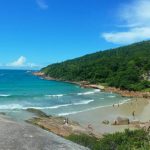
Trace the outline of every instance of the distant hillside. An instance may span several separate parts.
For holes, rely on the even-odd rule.
[[[145,41],[126,46],[117,48],[98,52],[91,54],[85,55],[85,56],[70,60],[60,63],[53,64],[46,67],[41,70],[43,72],[48,76],[59,79],[63,80],[78,81],[88,81],[91,83],[104,83],[110,86],[119,87],[117,88],[132,90],[148,90],[149,92],[150,86],[150,41]]]

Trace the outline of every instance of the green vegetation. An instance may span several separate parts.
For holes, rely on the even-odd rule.
[[[119,132],[114,134],[110,134],[104,135],[105,136],[101,139],[97,139],[97,138],[86,135],[72,135],[67,138],[68,139],[74,142],[84,146],[88,147],[92,150],[149,150],[150,148],[150,137],[149,133],[143,130],[139,130],[131,131],[127,129],[126,128],[125,132]]]
[[[150,81],[148,80],[150,77],[150,41],[146,41],[126,46],[117,48],[104,51],[97,52],[93,54],[86,55],[82,57],[70,60],[60,63],[53,64],[46,67],[42,69],[42,73],[43,72],[47,75],[61,80],[80,81],[88,81],[91,83],[104,83],[108,85],[108,86],[112,86],[123,89],[139,91],[144,90],[148,90],[149,92],[150,85]]]

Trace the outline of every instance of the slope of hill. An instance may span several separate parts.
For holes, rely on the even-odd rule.
[[[108,50],[96,52],[97,53],[90,54],[74,59],[50,65],[46,67],[41,70],[45,75],[62,80],[77,81],[88,81],[91,83],[104,83],[110,86],[113,86],[118,88],[137,91],[138,90],[150,90],[150,41],[143,41],[145,42],[141,42],[130,45]]]

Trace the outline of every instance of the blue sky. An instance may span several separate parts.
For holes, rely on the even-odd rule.
[[[98,51],[120,46],[140,41],[149,39],[150,35],[150,0],[2,0],[0,6],[0,68],[26,68],[33,69],[42,67],[52,63],[58,62]]]

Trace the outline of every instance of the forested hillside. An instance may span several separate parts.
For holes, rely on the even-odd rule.
[[[150,86],[150,41],[143,41],[145,42],[141,42],[126,46],[108,50],[96,52],[96,53],[85,55],[85,56],[70,60],[60,63],[53,64],[46,67],[41,70],[43,72],[48,76],[59,79],[63,80],[78,81],[88,81],[91,83],[104,83],[110,86],[118,87],[122,89],[135,90],[148,90],[149,92]]]

